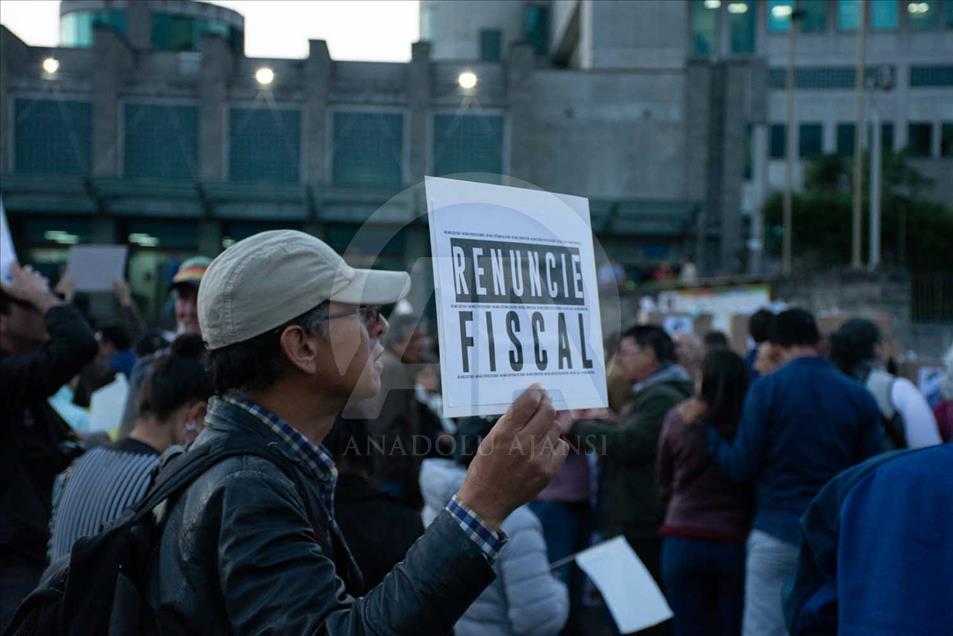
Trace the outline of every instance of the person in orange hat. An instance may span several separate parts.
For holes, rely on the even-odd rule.
[[[175,336],[190,333],[201,334],[198,318],[197,300],[199,284],[211,260],[203,256],[195,256],[184,261],[176,272],[170,285],[170,291],[173,297],[176,328]],[[164,349],[138,360],[129,379],[129,389],[119,430],[119,438],[127,437],[138,417],[139,397],[141,389],[157,355],[162,355]]]

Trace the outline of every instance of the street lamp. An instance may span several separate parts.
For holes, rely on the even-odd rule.
[[[795,9],[787,7],[791,10],[785,12],[790,18],[788,44],[788,58],[786,72],[786,118],[785,187],[783,199],[782,273],[790,276],[792,267],[792,244],[793,172],[795,137],[794,119],[794,70],[796,35],[798,22],[805,14],[804,9]]]
[[[458,75],[458,85],[465,90],[471,90],[477,85],[478,81],[477,75],[471,71],[464,71]]]
[[[255,74],[255,78],[259,85],[264,86],[268,86],[273,82],[275,75],[272,69],[266,66],[258,69]]]
[[[54,57],[51,56],[46,58],[42,61],[42,68],[45,74],[49,76],[55,75],[58,71],[60,66],[60,62]]]

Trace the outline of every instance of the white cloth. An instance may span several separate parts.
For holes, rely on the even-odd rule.
[[[891,401],[903,420],[908,448],[917,448],[940,444],[941,440],[934,415],[926,400],[913,383],[905,378],[896,378],[891,387]]]

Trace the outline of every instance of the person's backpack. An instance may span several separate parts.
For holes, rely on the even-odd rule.
[[[156,620],[146,596],[150,560],[157,548],[162,529],[162,507],[179,495],[203,473],[222,460],[237,455],[257,455],[272,461],[289,475],[300,489],[300,482],[278,452],[262,446],[230,444],[226,441],[218,445],[208,444],[167,457],[154,483],[142,499],[100,534],[78,539],[69,554],[51,564],[37,588],[21,603],[12,621],[4,631],[4,636],[106,635],[157,634]]]
[[[864,382],[865,386],[874,397],[881,415],[885,436],[886,445],[888,449],[902,449],[907,448],[905,425],[902,415],[898,412],[894,405],[891,397],[893,384],[896,378],[882,369],[874,368],[868,374]]]

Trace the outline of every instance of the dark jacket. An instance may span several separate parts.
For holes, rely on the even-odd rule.
[[[795,635],[832,634],[875,636],[949,633],[953,620],[953,544],[950,540],[953,524],[953,443],[913,450],[885,453],[840,474],[824,487],[801,518],[801,546],[795,578],[786,592],[785,613],[789,631]]]
[[[811,500],[830,479],[841,471],[880,452],[883,447],[880,413],[872,396],[862,385],[842,374],[825,359],[818,357],[801,357],[792,360],[773,373],[757,380],[749,391],[737,433],[733,440],[724,440],[712,426],[708,430],[707,446],[717,461],[735,481],[756,483],[756,510],[754,527],[780,540],[796,545],[798,538],[798,519]]]
[[[51,513],[53,480],[81,451],[67,424],[51,408],[46,400],[82,369],[97,353],[98,346],[93,334],[79,313],[71,307],[57,306],[46,312],[45,319],[50,338],[40,349],[30,354],[8,355],[0,352],[0,564],[25,563],[40,565],[45,563]]]
[[[667,506],[662,534],[682,537],[743,542],[749,533],[753,511],[753,492],[749,485],[735,483],[705,450],[705,425],[701,423],[686,423],[676,408],[666,416],[660,439],[657,460],[657,485],[660,498]]]
[[[361,476],[341,474],[338,480],[334,499],[336,520],[363,574],[365,586],[369,588],[377,585],[394,566],[402,560],[411,546],[424,533],[420,512],[401,500],[377,489],[368,479]]]
[[[592,421],[581,421],[573,424],[572,433],[581,437],[581,441],[600,455],[600,467],[604,471],[601,507],[602,529],[606,537],[622,534],[639,537],[655,536],[663,517],[664,510],[657,496],[655,484],[655,464],[659,437],[664,419],[669,410],[692,394],[693,386],[691,379],[681,366],[672,365],[663,369],[636,387],[630,404],[626,407],[618,424]]]
[[[195,447],[214,442],[221,435],[271,446],[288,457],[289,466],[306,491],[300,493],[293,480],[275,463],[253,455],[225,459],[199,478],[171,508],[162,535],[147,594],[158,613],[161,633],[265,633],[352,635],[378,634],[445,635],[470,604],[493,579],[493,572],[482,551],[445,511],[386,578],[360,599],[348,593],[357,590],[359,575],[338,527],[323,509],[320,493],[310,470],[294,460],[277,435],[240,408],[216,399],[211,401],[204,431],[194,443]],[[313,523],[307,510],[317,510]]]

